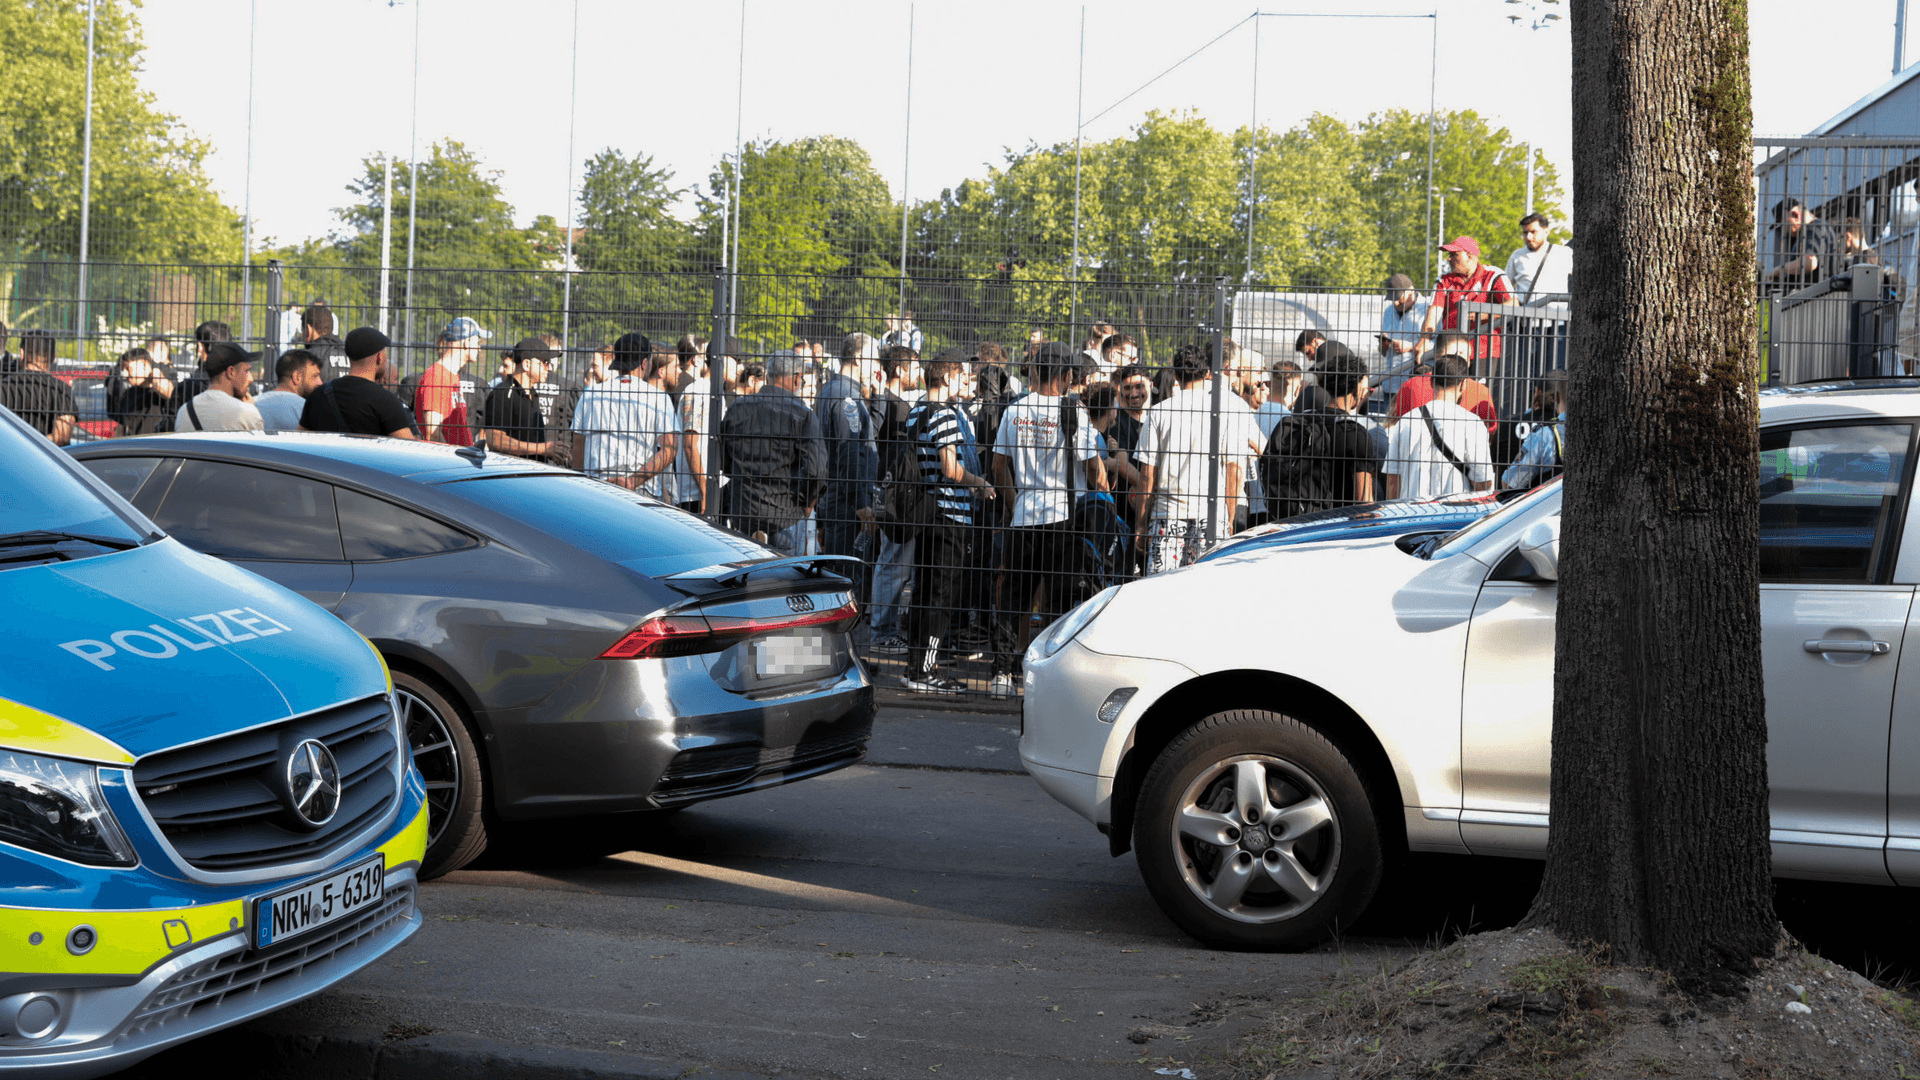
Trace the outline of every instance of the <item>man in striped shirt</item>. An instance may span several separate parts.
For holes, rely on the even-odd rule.
[[[951,694],[964,689],[958,681],[937,673],[938,655],[961,597],[975,531],[976,499],[992,499],[994,489],[984,476],[974,433],[965,412],[954,404],[954,398],[972,379],[965,352],[949,347],[926,366],[926,397],[910,409],[904,431],[911,440],[921,477],[937,506],[937,520],[921,530],[916,543],[916,578],[908,624],[909,653],[905,684],[917,692]]]

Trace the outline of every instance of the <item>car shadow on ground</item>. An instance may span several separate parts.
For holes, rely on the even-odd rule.
[[[1518,924],[1527,913],[1540,884],[1543,863],[1530,860],[1412,854],[1391,869],[1370,909],[1344,932],[1348,938],[1424,946],[1443,945],[1465,934],[1498,930]],[[1791,880],[1775,881],[1775,909],[1787,931],[1810,950],[1884,985],[1910,987],[1920,984],[1920,926],[1912,917],[1916,889]]]

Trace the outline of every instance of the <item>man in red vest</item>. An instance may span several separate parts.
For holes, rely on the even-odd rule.
[[[1437,329],[1466,332],[1475,336],[1474,354],[1486,362],[1474,374],[1484,376],[1497,375],[1500,369],[1501,341],[1499,319],[1476,315],[1463,327],[1459,305],[1463,302],[1510,304],[1515,303],[1504,274],[1497,267],[1481,261],[1479,242],[1472,236],[1462,236],[1439,249],[1448,253],[1450,270],[1437,283],[1418,344],[1416,354],[1425,353]]]

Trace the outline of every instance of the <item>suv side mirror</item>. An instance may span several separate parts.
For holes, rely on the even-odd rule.
[[[1540,578],[1557,581],[1558,546],[1560,527],[1560,517],[1556,514],[1532,525],[1523,533],[1518,548],[1519,553]]]

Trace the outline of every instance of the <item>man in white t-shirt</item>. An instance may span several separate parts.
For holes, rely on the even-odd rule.
[[[584,391],[576,407],[573,426],[574,459],[587,475],[656,497],[661,497],[660,476],[672,468],[677,456],[680,426],[676,408],[667,393],[643,379],[638,371],[652,360],[652,345],[644,334],[628,333],[614,343],[613,377]]]
[[[258,409],[251,400],[252,355],[233,342],[215,341],[206,344],[206,358],[202,366],[208,376],[207,390],[187,400],[177,414],[174,430],[179,432],[264,430],[264,421]]]
[[[992,471],[1002,507],[1006,507],[1005,575],[999,590],[1000,601],[994,628],[991,693],[1009,697],[1013,691],[1013,673],[1024,646],[1019,632],[1036,600],[1049,621],[1061,613],[1070,588],[1071,519],[1076,492],[1107,489],[1093,430],[1084,408],[1062,396],[1081,358],[1062,342],[1042,345],[1029,363],[1034,392],[1009,405],[1002,415],[994,444]]]
[[[1222,393],[1218,462],[1212,454],[1212,383],[1206,346],[1190,343],[1177,349],[1172,364],[1177,391],[1149,410],[1134,458],[1144,476],[1141,488],[1134,496],[1140,527],[1139,543],[1146,547],[1148,573],[1157,573],[1193,563],[1203,551],[1210,524],[1217,539],[1231,534],[1246,469],[1258,431],[1251,408],[1235,394]],[[1209,506],[1209,483],[1217,484],[1215,501]]]
[[[1388,499],[1428,499],[1450,494],[1491,489],[1494,475],[1485,420],[1458,405],[1468,372],[1467,362],[1456,356],[1439,356],[1431,377],[1434,399],[1406,413],[1392,427],[1385,467]]]

